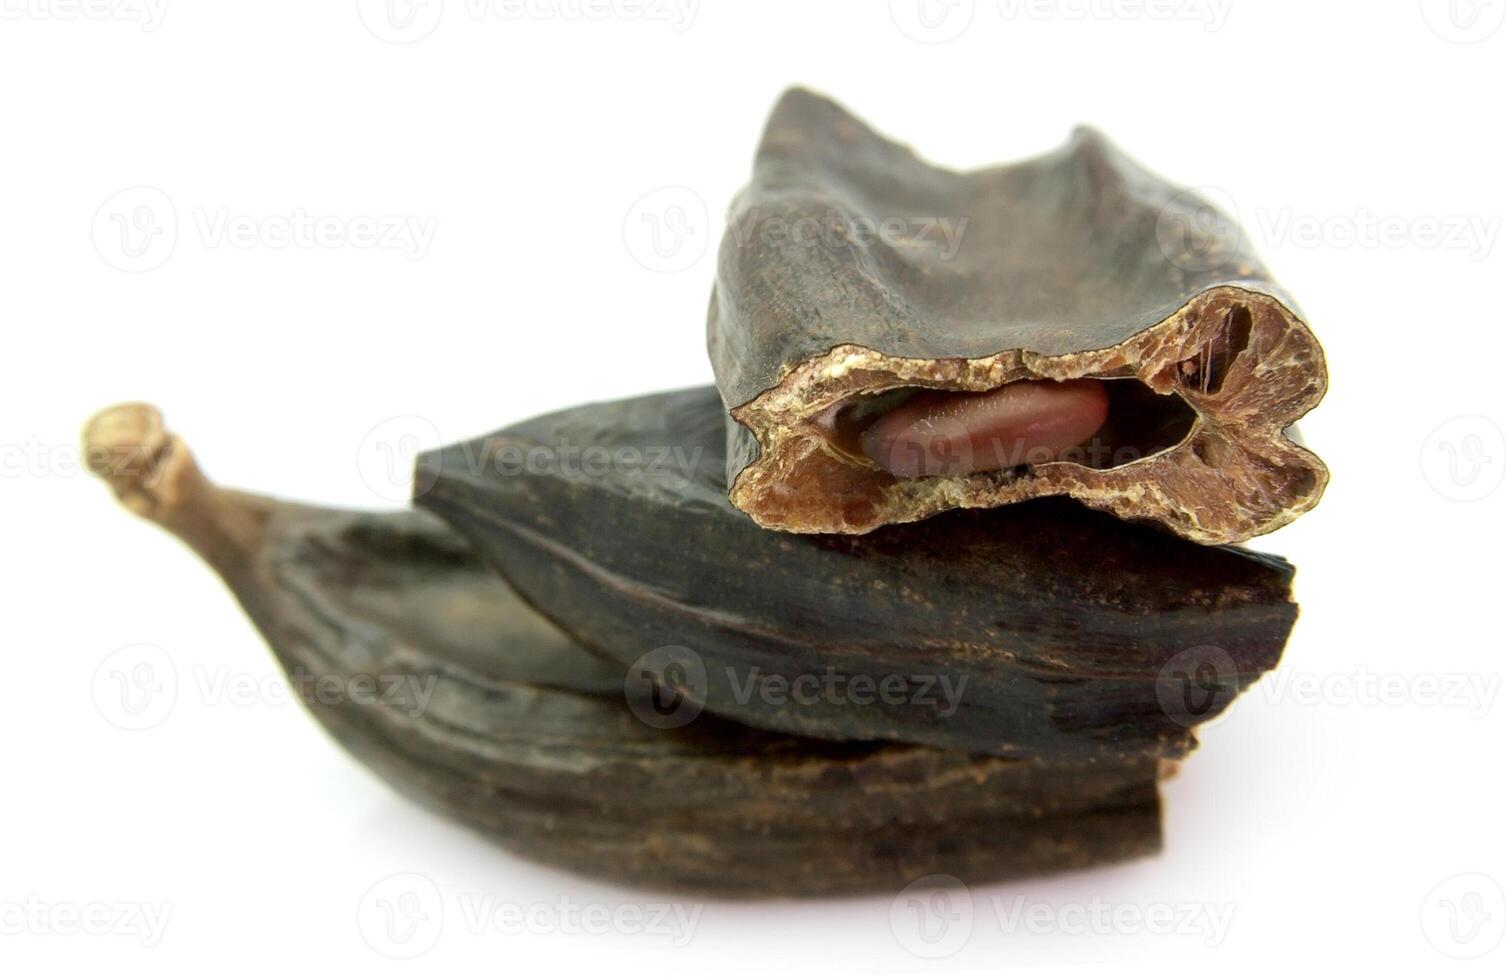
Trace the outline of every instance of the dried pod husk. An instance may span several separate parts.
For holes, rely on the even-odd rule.
[[[364,514],[308,507],[220,489],[204,479],[181,440],[163,431],[155,410],[126,405],[97,417],[88,430],[89,460],[132,510],[176,532],[201,553],[234,590],[308,708],[344,747],[398,789],[534,859],[631,884],[737,896],[833,894],[898,888],[918,876],[943,872],[974,882],[1062,870],[1150,854],[1160,843],[1157,770],[1150,760],[1112,767],[1046,766],[898,744],[825,742],[757,731],[704,714],[674,729],[646,725],[622,669],[594,657],[526,606],[464,540],[437,519],[422,513]]]
[[[732,204],[707,326],[710,356],[731,421],[727,459],[731,499],[763,526],[795,532],[862,533],[884,524],[914,521],[947,509],[987,507],[1063,493],[1127,519],[1153,521],[1206,545],[1238,542],[1284,525],[1316,504],[1329,478],[1320,459],[1294,442],[1287,429],[1322,398],[1328,382],[1321,348],[1293,304],[1255,257],[1237,224],[1201,195],[1181,190],[1142,168],[1089,128],[1052,153],[1018,163],[965,173],[934,167],[821,96],[794,89],[775,108],[760,143],[751,184]],[[1060,381],[1109,378],[1108,425],[1075,452],[993,470],[901,477],[854,450],[832,421],[921,389],[979,393],[1027,379]],[[942,440],[950,453],[966,441]]]
[[[416,481],[418,503],[445,518],[501,569],[524,598],[592,651],[651,675],[676,696],[753,727],[831,739],[886,739],[1017,758],[1098,763],[1150,756],[1178,759],[1195,745],[1188,726],[1217,715],[1245,685],[1276,664],[1297,612],[1288,595],[1293,569],[1279,559],[1230,548],[1206,548],[1060,500],[946,514],[922,523],[887,527],[866,536],[780,534],[764,530],[730,505],[725,490],[723,411],[714,388],[702,388],[587,406],[544,416],[419,458]],[[1196,712],[1177,709],[1189,653],[1215,676],[1201,687]]]

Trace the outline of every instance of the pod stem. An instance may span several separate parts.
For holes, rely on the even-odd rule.
[[[85,456],[89,469],[108,483],[126,509],[165,528],[186,542],[216,569],[227,570],[245,567],[245,561],[259,549],[275,502],[265,497],[222,489],[206,478],[182,438],[165,430],[160,411],[145,403],[126,403],[98,412],[86,425],[83,437]]]

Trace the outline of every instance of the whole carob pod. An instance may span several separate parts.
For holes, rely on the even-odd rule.
[[[1276,664],[1297,612],[1288,595],[1293,569],[1282,560],[1237,549],[1200,546],[1060,500],[1043,500],[985,511],[960,511],[859,536],[779,534],[760,528],[728,502],[722,409],[715,389],[700,388],[556,412],[419,458],[416,502],[446,519],[502,570],[523,597],[590,649],[625,666],[648,670],[679,696],[748,725],[828,739],[891,739],[1012,757],[1099,762],[1146,755],[1179,759],[1195,744],[1184,717],[1163,707],[1179,695],[1186,650],[1220,650],[1199,721],[1214,717],[1245,686]]]
[[[304,506],[214,487],[151,407],[128,404],[98,415],[85,431],[89,462],[128,507],[188,541],[230,585],[318,720],[352,753],[401,790],[530,857],[627,883],[739,896],[835,894],[894,888],[936,872],[973,882],[1077,868],[1154,853],[1160,847],[1159,783],[1196,744],[1193,732],[1278,661],[1296,617],[1288,563],[1229,544],[1281,525],[1317,503],[1328,474],[1289,429],[1323,394],[1327,377],[1317,341],[1226,219],[1132,163],[1089,130],[1047,157],[966,175],[933,168],[819,96],[793,90],[776,107],[722,248],[708,334],[717,385],[556,411],[420,457],[414,512],[366,514]],[[381,697],[321,697],[329,685],[382,691]]]
[[[652,692],[625,682],[623,671],[593,657],[525,605],[454,532],[424,513],[367,514],[310,507],[217,488],[203,476],[182,440],[166,432],[155,409],[132,404],[101,413],[88,428],[89,459],[130,509],[183,537],[223,577],[266,639],[307,707],[345,748],[400,790],[530,857],[629,883],[739,896],[832,894],[901,887],[919,875],[947,873],[974,880],[1042,873],[1154,853],[1161,839],[1156,763],[1150,758],[1112,766],[1047,765],[892,743],[818,741],[759,731],[704,715],[665,729],[650,714]],[[329,696],[331,688],[366,696]]]

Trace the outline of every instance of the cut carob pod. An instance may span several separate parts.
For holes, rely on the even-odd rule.
[[[1315,505],[1328,475],[1319,458],[1294,442],[1287,429],[1322,398],[1327,384],[1322,350],[1292,303],[1255,258],[1237,225],[1203,198],[1170,185],[1133,162],[1094,130],[1080,128],[1063,148],[1035,159],[965,174],[932,166],[820,96],[794,89],[776,106],[759,146],[751,185],[735,200],[721,249],[708,326],[709,351],[730,420],[728,477],[732,501],[762,525],[787,531],[857,533],[954,509],[986,507],[1063,494],[1130,520],[1150,519],[1200,544],[1233,543],[1280,527]]]
[[[97,416],[86,432],[88,459],[130,509],[183,537],[227,581],[276,654],[294,690],[339,743],[401,791],[488,834],[525,856],[630,884],[742,896],[828,894],[899,888],[917,876],[947,872],[970,882],[1071,869],[1155,853],[1161,840],[1154,760],[1107,767],[1046,766],[898,744],[824,742],[756,731],[712,717],[664,716],[648,688],[625,683],[623,670],[591,656],[521,602],[456,533],[421,513],[363,514],[307,507],[217,488],[205,480],[182,441],[162,430],[159,414],[146,406],[124,406]]]
[[[1189,727],[1222,711],[1239,690],[1276,664],[1297,612],[1288,595],[1293,569],[1279,559],[1231,548],[1201,546],[1061,500],[1041,500],[1003,509],[958,511],[860,536],[775,534],[759,527],[730,505],[725,491],[724,409],[710,386],[552,413],[418,458],[417,503],[445,518],[501,569],[523,597],[591,650],[651,676],[678,697],[754,727],[833,739],[888,739],[1019,758],[1100,762],[1147,756],[1181,758],[1195,745]]]

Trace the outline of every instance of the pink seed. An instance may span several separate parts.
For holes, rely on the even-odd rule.
[[[861,448],[878,466],[900,477],[972,474],[1050,460],[1091,437],[1105,423],[1109,399],[1103,383],[1094,379],[1066,381],[1018,381],[984,393],[924,391],[875,420],[861,436]]]

